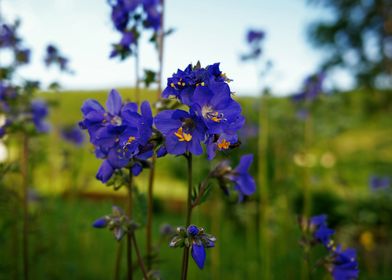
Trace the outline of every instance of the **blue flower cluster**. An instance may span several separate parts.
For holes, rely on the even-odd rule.
[[[61,130],[61,135],[63,139],[70,143],[75,145],[76,146],[80,146],[84,143],[85,137],[79,126],[77,126],[73,125],[75,126],[66,127]]]
[[[161,27],[161,23],[162,9],[160,0],[116,0],[109,2],[112,9],[111,14],[111,18],[115,28],[123,35],[119,43],[114,45],[114,48],[110,54],[110,58],[119,56],[124,58],[133,52],[133,47],[138,44],[138,40],[142,28],[147,29],[151,29],[155,33],[159,31]]]
[[[377,190],[386,189],[390,187],[391,185],[391,181],[389,177],[385,176],[371,176],[369,180],[369,185],[371,189],[375,191]]]
[[[250,49],[247,53],[242,55],[241,58],[243,61],[252,60],[259,58],[262,53],[262,47],[261,45],[264,40],[266,35],[264,31],[262,30],[251,29],[247,32],[246,37],[246,41],[248,44]]]
[[[356,257],[356,250],[349,248],[343,250],[341,245],[335,246],[333,241],[331,238],[335,231],[329,228],[327,224],[327,215],[320,215],[318,216],[311,217],[310,222],[310,226],[313,232],[313,235],[316,241],[322,244],[328,250],[329,254],[328,258],[329,262],[328,264],[329,270],[332,276],[336,280],[344,280],[357,279],[359,275],[358,264]]]
[[[313,75],[308,76],[304,81],[303,87],[302,91],[296,94],[292,95],[292,99],[294,102],[311,101],[312,101],[323,92],[323,85],[325,78],[325,73],[321,72]]]
[[[48,107],[45,101],[37,99],[33,100],[26,100],[22,98],[17,88],[4,81],[0,81],[0,113],[4,113],[5,117],[5,121],[0,124],[0,139],[4,136],[10,127],[14,126],[18,127],[27,125],[33,123],[36,132],[41,133],[45,133],[49,131],[50,127],[46,120],[49,112]]]
[[[199,63],[195,66],[190,65],[183,70],[179,70],[168,79],[167,86],[162,93],[162,97],[167,98],[175,98],[181,103],[187,106],[188,110],[183,110],[179,109],[161,111],[155,118],[155,124],[157,128],[165,137],[165,147],[168,153],[176,155],[180,155],[188,152],[198,156],[203,153],[202,142],[206,145],[207,154],[209,159],[215,158],[216,151],[228,150],[233,147],[238,141],[237,131],[244,125],[245,120],[241,113],[241,105],[233,99],[228,83],[230,80],[219,70],[219,62],[202,68]]]
[[[7,49],[12,51],[14,56],[14,64],[12,67],[21,65],[29,63],[30,60],[31,50],[23,46],[22,41],[17,34],[17,31],[21,23],[17,20],[14,24],[0,23],[0,49]]]
[[[58,65],[61,71],[66,71],[70,72],[69,65],[69,61],[66,57],[62,55],[58,49],[58,48],[53,45],[49,44],[46,49],[46,53],[44,59],[45,65],[48,67],[52,65]]]
[[[132,102],[123,103],[122,98],[116,90],[112,90],[109,95],[106,104],[107,110],[98,101],[90,99],[85,102],[81,109],[84,119],[79,124],[82,129],[86,129],[90,136],[90,142],[94,145],[96,156],[104,160],[100,167],[96,176],[99,180],[105,183],[111,178],[115,170],[127,167],[131,168],[133,174],[136,176],[141,172],[143,167],[142,162],[150,158],[153,154],[154,145],[149,142],[152,132],[153,119],[150,104],[146,101],[141,104],[139,113],[137,104]]]
[[[199,268],[203,270],[204,266],[206,257],[206,248],[211,248],[215,247],[216,238],[212,235],[205,233],[204,228],[198,227],[194,225],[191,225],[187,228],[181,227],[177,228],[176,234],[170,242],[169,246],[173,248],[178,247],[182,247],[186,246],[191,248],[191,255],[193,259]]]

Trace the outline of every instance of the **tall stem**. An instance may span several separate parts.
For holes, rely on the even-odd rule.
[[[188,189],[187,206],[186,227],[190,226],[191,220],[192,208],[192,189],[193,185],[192,178],[192,155],[193,154],[189,153],[186,155],[188,171]],[[187,278],[188,265],[189,255],[189,247],[185,246],[184,248],[182,262],[182,271],[181,278],[182,280],[186,280]]]
[[[132,244],[131,235],[127,233],[127,260],[128,276],[128,280],[132,280],[133,276],[132,261]],[[133,175],[131,169],[129,169],[129,175],[128,194],[128,207],[127,205],[128,215],[129,219],[132,220],[132,216],[133,196],[132,194],[133,190]]]
[[[258,179],[260,191],[260,226],[259,230],[260,238],[260,252],[262,275],[263,279],[270,279],[270,258],[268,226],[267,218],[268,204],[268,182],[269,184],[268,175],[268,141],[269,129],[268,106],[268,96],[263,96],[261,99],[261,104],[259,116],[259,125],[258,148],[258,161],[259,163],[258,168],[259,170],[258,175],[259,173]]]
[[[139,71],[140,63],[139,58],[140,60],[139,53],[139,46],[137,41],[136,45],[135,58],[135,93],[136,103],[139,104],[140,104],[140,84]]]
[[[305,166],[304,169],[303,186],[304,184],[304,206],[303,211],[304,215],[308,217],[311,213],[312,203],[312,192],[310,184],[310,172],[309,167]],[[304,150],[307,155],[310,151],[310,149],[312,142],[312,117],[309,109],[307,116],[305,120],[304,135],[304,144],[305,148]]]
[[[148,192],[148,207],[146,231],[146,235],[147,257],[147,266],[148,270],[150,270],[152,265],[152,250],[153,252],[152,243],[152,232],[153,210],[153,185],[154,181],[155,169],[156,155],[154,154],[152,158],[151,166],[150,171],[149,177]]]
[[[113,279],[115,280],[119,280],[120,278],[121,263],[122,255],[122,241],[121,241],[117,243],[116,254],[115,266]]]
[[[140,253],[139,247],[138,247],[136,239],[135,234],[136,233],[132,232],[127,235],[130,236],[133,242],[133,243],[137,257],[139,264],[140,267],[143,274],[145,280],[149,279],[148,278],[148,275],[144,264],[143,259]]]
[[[29,232],[29,228],[28,199],[28,186],[29,176],[28,172],[29,154],[29,141],[28,136],[25,132],[23,135],[23,147],[21,167],[22,178],[23,196],[23,238],[22,236],[23,242],[23,259],[24,279],[27,280],[29,279],[29,249],[28,251],[29,243],[28,236]]]
[[[162,13],[161,14],[161,27],[159,32],[158,41],[158,53],[159,67],[157,81],[158,86],[157,91],[157,98],[158,100],[162,91],[162,87],[161,82],[162,84],[163,68],[163,64],[164,44],[165,31],[164,24],[165,0],[161,0]]]

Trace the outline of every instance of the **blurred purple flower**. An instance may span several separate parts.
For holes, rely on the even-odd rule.
[[[371,189],[375,191],[377,190],[389,188],[391,184],[390,178],[389,177],[371,176],[369,180],[369,185]]]
[[[332,269],[331,273],[334,279],[335,280],[343,280],[358,279],[359,275],[358,263],[356,259],[356,250],[349,248],[343,251],[339,245],[333,253],[333,257],[334,257]]]
[[[49,131],[50,130],[50,126],[49,125],[45,120],[49,112],[48,107],[45,101],[41,100],[33,100],[31,103],[31,108],[30,108],[32,116],[32,120],[34,124],[37,131],[41,133],[45,133]]]
[[[85,136],[79,126],[73,126],[69,127],[66,127],[61,130],[61,135],[63,139],[77,146],[81,146],[84,142]]]

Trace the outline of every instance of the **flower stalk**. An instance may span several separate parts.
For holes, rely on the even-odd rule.
[[[28,170],[29,156],[29,139],[27,133],[23,133],[23,143],[22,156],[21,169],[22,177],[23,199],[23,238],[22,236],[23,242],[23,261],[24,279],[27,280],[29,279],[29,241],[28,237],[29,231],[29,225],[28,202],[28,190],[29,174]]]
[[[192,178],[192,155],[193,154],[189,153],[185,155],[185,156],[187,160],[188,180],[188,189],[187,206],[186,227],[190,226],[191,221],[192,209],[193,209],[192,204],[192,189],[193,185]],[[188,267],[189,257],[189,247],[185,246],[183,251],[182,268],[181,278],[182,280],[186,280],[187,278]]]
[[[132,238],[130,234],[127,234],[127,262],[128,276],[128,280],[132,280],[133,278],[132,257]],[[133,189],[133,174],[131,169],[129,169],[129,174],[128,195],[128,201],[127,205],[128,213],[128,217],[131,221],[132,218],[133,202],[133,193],[132,195]]]

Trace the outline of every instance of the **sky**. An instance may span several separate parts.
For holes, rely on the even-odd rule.
[[[269,86],[274,94],[284,95],[296,92],[300,89],[304,77],[316,71],[322,57],[322,53],[312,48],[307,41],[306,30],[309,23],[323,15],[324,11],[308,6],[306,0],[188,0],[165,0],[165,28],[175,28],[175,32],[165,39],[163,81],[179,68],[183,69],[190,63],[195,63],[199,60],[204,65],[221,62],[221,70],[234,80],[231,84],[231,89],[239,95],[255,95],[259,93],[260,83],[257,78],[257,68],[255,64],[240,62],[239,55],[246,51],[245,35],[248,28],[262,28],[267,34],[264,49],[265,59],[270,59],[274,65],[270,74],[261,84]],[[108,58],[112,43],[119,41],[120,36],[114,29],[110,20],[110,8],[106,0],[0,0],[1,12],[9,21],[19,17],[22,21],[21,34],[33,52],[32,63],[21,70],[21,75],[42,80],[45,86],[55,79],[59,81],[64,89],[105,89],[133,86],[135,81],[134,62],[132,58],[122,62]],[[47,43],[54,43],[70,60],[70,66],[75,71],[74,75],[61,74],[55,69],[46,69],[42,60]],[[142,68],[157,69],[157,55],[153,46],[147,42],[149,33],[142,38],[140,59]]]

